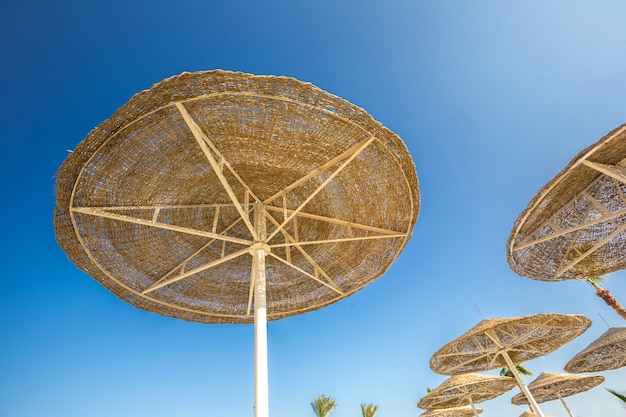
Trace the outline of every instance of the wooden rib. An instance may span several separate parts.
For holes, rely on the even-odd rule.
[[[305,250],[298,245],[294,245],[300,254],[313,266],[314,270],[318,270],[327,280],[329,282],[336,287],[337,290],[341,291],[341,289],[338,285],[319,265]],[[287,231],[283,230],[281,232],[285,237],[286,240],[293,242],[297,242],[297,224],[294,220],[294,231],[296,238],[294,239]],[[276,226],[279,224],[266,210],[266,218]]]
[[[370,138],[360,143],[359,145],[353,152],[336,170],[331,173],[327,179],[323,181],[321,185],[306,198],[289,216],[281,225],[276,228],[273,232],[265,241],[270,241],[277,233],[283,229],[285,225],[303,209],[306,204],[310,201],[331,181],[371,143],[375,140],[375,136],[371,136]]]
[[[171,279],[163,282],[155,283],[141,292],[142,296],[148,293],[163,287],[171,284],[180,280],[196,274],[205,270],[216,266],[228,261],[236,258],[244,254],[248,254],[249,252],[248,247],[243,249],[218,259],[202,266],[186,272]]]
[[[154,283],[161,282],[165,280],[182,266],[181,273],[184,272],[184,267],[188,261],[192,259],[201,252],[214,243],[218,239],[212,239],[198,250],[191,255],[176,266]],[[222,231],[219,233],[225,233],[240,222],[242,219],[238,219]],[[223,252],[222,255],[223,258]]]
[[[225,176],[220,166],[227,163],[224,158],[217,150],[206,135],[196,123],[187,111],[182,103],[178,102],[175,105],[201,148],[223,187],[227,193],[256,242],[258,239],[256,232],[237,197]],[[238,176],[236,176],[246,190],[249,190]],[[220,159],[220,164],[215,158],[213,154],[215,152]]]
[[[179,205],[165,205],[161,204],[155,205],[145,205],[123,206],[92,206],[88,208],[104,211],[118,211],[141,210],[153,210],[160,209],[158,210],[180,209],[203,208],[213,208],[234,207],[234,204],[230,203],[218,203],[214,204],[201,204]]]
[[[570,269],[581,261],[588,256],[617,236],[625,230],[626,230],[626,224],[625,224],[618,228],[612,233],[600,241],[598,243],[588,250],[578,258],[571,263],[558,270],[553,277],[558,277]]]
[[[220,207],[217,207],[215,210],[213,222],[212,227],[212,233],[216,233],[219,219]]]
[[[329,168],[334,165],[347,158],[352,158],[360,153],[374,138],[372,135],[371,137],[361,142],[356,144],[341,154],[311,171],[307,174],[290,185],[264,200],[264,203],[268,204],[277,198],[284,195],[291,190],[295,188]]]
[[[608,165],[594,162],[587,160],[583,160],[582,163],[587,166],[601,173],[617,180],[623,183],[626,183],[626,169],[618,165]]]
[[[561,213],[565,206],[556,212],[544,225],[547,224],[556,232],[554,233],[535,240],[526,239],[523,244],[516,245],[513,249],[514,252],[534,245],[540,243],[562,236],[606,221],[610,221],[615,218],[626,214],[626,210],[613,213],[608,210],[593,196],[589,192],[589,187],[588,187],[575,196],[577,197],[583,197],[590,202],[590,207],[586,212],[584,218],[587,218],[591,207],[595,207],[602,214],[600,218],[590,221],[565,229],[560,229],[555,226],[551,220]],[[606,184],[607,178],[605,177],[599,187],[597,193],[600,193]],[[597,185],[596,181],[591,185]]]
[[[301,273],[313,279],[319,283],[327,287],[341,295],[344,295],[344,293],[338,289],[327,283],[315,276],[307,272],[293,264],[271,252],[269,252],[269,256],[274,258],[296,270]],[[317,271],[317,269],[314,270]]]
[[[200,236],[212,238],[219,240],[245,245],[249,245],[253,243],[252,241],[209,232],[195,229],[158,222],[154,222],[150,220],[141,219],[116,213],[85,207],[74,207],[70,209],[72,212],[96,216],[126,222],[183,233]]]
[[[610,215],[605,215],[599,218],[580,225],[565,229],[561,229],[556,233],[531,241],[513,248],[513,251],[517,251],[564,235],[587,228],[587,227],[591,226],[608,221],[626,214],[626,210],[624,210],[619,212],[613,213]]]
[[[253,300],[254,290],[256,278],[256,273],[254,272],[256,267],[255,263],[256,261],[256,256],[253,256],[250,275],[250,283],[248,299],[248,304],[247,309],[246,316],[250,316],[252,302]]]
[[[274,244],[268,245],[272,248],[286,247],[307,245],[322,244],[344,242],[361,241],[365,240],[380,239],[395,238],[402,237],[406,237],[406,234],[399,234],[395,235],[389,235],[369,236],[346,238],[332,239],[312,241],[304,241],[284,243]]]
[[[568,203],[563,205],[560,209],[555,212],[551,214],[547,221],[541,223],[533,230],[526,235],[526,236],[515,248],[528,243],[532,241],[532,237],[535,235],[550,222],[554,219],[558,217],[564,207],[576,200],[580,198],[587,192],[597,184],[598,179],[595,179],[585,188],[579,192],[568,201]],[[515,251],[512,246],[514,242],[511,242],[511,246],[510,250]],[[558,229],[554,228],[555,232],[558,232]]]
[[[375,232],[383,234],[396,235],[403,232],[398,231],[380,228],[361,224],[314,214],[301,211],[298,213],[298,217],[307,218],[321,221],[362,230]],[[284,211],[291,215],[295,210],[293,210],[271,206],[266,206],[266,209],[271,211],[282,212]]]
[[[286,221],[288,217],[287,206],[287,200],[286,195],[283,195],[282,202],[283,200],[283,208],[282,206],[283,212],[283,221]],[[291,263],[291,248],[292,247],[288,246],[285,248],[286,254],[286,260]],[[288,240],[285,236],[285,243],[288,243]],[[266,210],[269,208],[266,204]]]

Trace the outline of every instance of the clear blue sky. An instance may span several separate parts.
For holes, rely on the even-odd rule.
[[[253,330],[251,326],[193,324],[140,311],[119,300],[71,263],[56,243],[52,223],[54,174],[71,149],[135,93],[165,78],[186,71],[221,69],[290,76],[312,83],[359,106],[403,138],[415,160],[422,196],[422,210],[411,241],[385,276],[353,296],[322,310],[269,323],[270,413],[272,417],[313,417],[309,402],[320,393],[333,396],[339,404],[332,417],[358,416],[360,402],[380,404],[379,417],[413,417],[422,412],[414,406],[427,391],[447,378],[432,372],[427,362],[435,351],[476,324],[483,317],[518,316],[549,312],[585,314],[595,322],[586,333],[549,356],[524,364],[537,375],[543,371],[560,372],[567,360],[608,329],[599,314],[612,326],[624,326],[623,320],[601,302],[588,285],[578,282],[544,283],[517,276],[506,263],[505,246],[514,221],[536,192],[583,149],[626,120],[626,5],[624,1],[541,0],[257,1],[71,0],[60,2],[24,0],[0,2],[0,101],[2,257],[0,304],[0,417],[252,416]],[[600,387],[567,401],[578,417],[616,417],[625,414],[620,402]],[[498,399],[480,404],[484,417],[518,416],[526,409],[509,404],[517,389]],[[626,304],[626,272],[617,272],[605,286]],[[626,369],[604,373],[607,387],[626,392]],[[541,408],[550,416],[566,416],[560,403],[547,403]]]

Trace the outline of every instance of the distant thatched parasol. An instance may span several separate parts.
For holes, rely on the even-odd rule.
[[[401,139],[359,108],[312,85],[286,77],[260,76],[223,71],[186,73],[165,80],[140,93],[89,134],[68,157],[57,173],[57,202],[54,220],[57,241],[76,265],[122,299],[139,308],[167,316],[205,323],[255,323],[255,347],[265,346],[266,322],[318,309],[349,296],[382,275],[405,247],[419,212],[418,182],[411,156]],[[266,415],[267,404],[256,404],[255,414]]]
[[[422,398],[418,404],[418,407],[427,410],[448,408],[465,405],[475,408],[474,404],[489,400],[501,395],[510,390],[517,384],[514,378],[498,376],[475,374],[477,373],[467,373],[469,374],[454,375],[449,378]]]
[[[505,366],[512,372],[520,387],[528,398],[534,411],[541,417],[542,413],[517,371],[515,365],[548,354],[583,333],[592,324],[589,319],[582,315],[540,314],[526,317],[490,319],[485,319],[455,340],[444,346],[431,357],[430,366],[434,372],[450,375],[493,369]]]
[[[581,152],[552,180],[540,190],[516,221],[507,245],[507,255],[510,266],[518,274],[539,280],[550,281],[595,277],[626,268],[626,199],[624,187],[626,182],[626,125],[622,125],[608,134],[599,141]]]
[[[589,390],[605,381],[603,376],[587,376],[571,374],[560,374],[548,372],[543,372],[532,382],[528,385],[528,389],[532,392],[533,396],[539,403],[556,400],[560,400],[570,416],[575,417],[563,399],[565,397],[577,394]],[[511,402],[516,405],[528,404],[527,398],[520,393],[513,397]]]
[[[564,369],[568,372],[576,373],[595,372],[617,369],[626,365],[626,327],[611,328],[597,339],[577,354],[565,365]]]
[[[478,413],[482,413],[484,411],[480,408],[473,409],[468,406],[464,406],[460,407],[455,407],[444,409],[429,410],[419,415],[421,417],[471,417],[475,415],[475,410],[477,414]]]

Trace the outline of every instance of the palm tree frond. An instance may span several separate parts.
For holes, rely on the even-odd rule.
[[[379,408],[379,406],[378,405],[370,404],[367,405],[363,403],[361,404],[362,416],[365,417],[374,417],[377,412]]]
[[[533,373],[525,368],[520,364],[516,365],[515,364],[516,370],[517,370],[519,374],[528,376],[533,375]],[[505,367],[500,370],[500,376],[512,377],[514,376],[513,374],[508,367]]]
[[[334,410],[337,405],[336,401],[330,397],[325,395],[322,395],[317,397],[310,403],[313,410],[316,416],[317,417],[326,417]]]
[[[618,398],[625,403],[626,403],[626,395],[620,393],[614,390],[606,388],[606,390]]]

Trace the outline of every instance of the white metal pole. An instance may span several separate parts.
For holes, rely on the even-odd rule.
[[[517,381],[520,388],[523,392],[528,400],[530,404],[531,408],[538,417],[545,417],[531,393],[519,374],[515,365],[512,361],[505,349],[499,352],[505,360],[509,369],[512,373]]]
[[[269,417],[268,365],[267,340],[266,286],[265,267],[265,256],[270,250],[268,245],[262,242],[257,242],[250,247],[250,252],[253,257],[254,311],[254,417]],[[254,219],[257,235],[260,240],[264,239],[266,234],[265,227],[265,214],[261,203],[255,203],[254,210]]]
[[[570,416],[571,417],[575,417],[574,415],[565,402],[561,396],[557,393],[557,396],[567,411]]]

